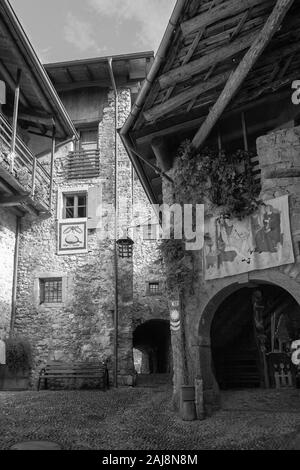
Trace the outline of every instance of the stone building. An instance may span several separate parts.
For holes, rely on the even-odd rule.
[[[29,339],[34,351],[33,385],[42,365],[52,361],[91,361],[108,360],[111,382],[118,366],[118,385],[132,385],[135,380],[133,348],[143,353],[143,372],[170,372],[170,339],[167,304],[161,287],[163,279],[162,263],[156,261],[159,255],[151,249],[157,246],[157,240],[144,240],[133,206],[144,201],[145,220],[151,212],[150,204],[141,185],[132,168],[130,161],[116,130],[124,124],[139,88],[139,82],[143,81],[152,62],[152,53],[140,53],[46,65],[46,70],[78,132],[79,140],[59,143],[55,149],[53,173],[52,203],[48,218],[36,222],[29,214],[23,219],[20,237],[17,300],[15,331]],[[113,210],[117,207],[117,240],[131,235],[134,241],[133,258],[121,258],[115,250],[115,220]],[[39,150],[38,163],[46,171],[50,171],[51,159],[48,150],[43,148],[40,138],[36,136],[34,143]],[[163,329],[162,340],[164,346],[153,344],[150,335]],[[118,314],[118,324],[116,329],[116,301]]]
[[[181,385],[195,385],[195,402],[199,419],[203,414],[202,403],[207,414],[219,405],[221,389],[295,385],[295,372],[291,360],[292,341],[299,339],[300,311],[299,174],[299,58],[296,52],[300,49],[299,30],[299,3],[288,0],[233,2],[178,0],[149,75],[121,132],[132,162],[154,204],[159,203],[162,196],[165,204],[191,203],[190,199],[182,200],[174,189],[179,167],[184,173],[189,164],[188,158],[179,160],[178,148],[186,138],[190,140],[190,149],[200,157],[202,148],[216,149],[214,158],[219,158],[224,150],[231,155],[240,148],[247,156],[251,151],[256,158],[251,159],[251,178],[260,184],[260,207],[268,208],[279,198],[287,196],[289,208],[286,212],[286,223],[281,219],[280,238],[270,251],[276,257],[279,250],[291,236],[290,257],[275,266],[252,268],[250,256],[259,257],[264,249],[257,250],[240,260],[245,267],[243,273],[230,272],[219,277],[208,279],[209,264],[206,250],[212,247],[206,241],[200,250],[185,253],[195,270],[191,284],[181,288],[181,329],[172,332],[172,341],[174,368],[174,401],[179,407]],[[221,209],[211,202],[211,185],[199,180],[199,203],[204,204],[205,222],[220,217]],[[221,243],[226,244],[217,231],[213,264],[221,262]],[[161,170],[161,186],[157,182],[157,178],[145,162],[159,165]],[[191,185],[197,187],[192,175],[184,174],[187,188]],[[230,257],[238,254],[231,249],[222,263],[229,266]],[[176,301],[176,288],[169,293],[169,301]],[[266,234],[273,230],[265,226],[261,229]],[[228,236],[232,229],[225,224]]]
[[[53,125],[56,124],[56,137],[58,142],[74,138],[76,131],[43,67],[37,57],[8,1],[4,0],[0,6],[0,33],[1,37],[0,50],[0,340],[6,337],[14,328],[16,309],[17,281],[17,270],[20,234],[24,229],[24,222],[27,217],[39,225],[43,218],[48,216],[50,200],[51,176],[36,159],[36,149],[32,138],[38,134],[41,144],[50,151]]]

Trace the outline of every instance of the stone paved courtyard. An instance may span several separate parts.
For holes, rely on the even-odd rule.
[[[145,388],[112,390],[107,392],[89,391],[31,392],[0,392],[0,449],[8,449],[17,442],[31,440],[49,440],[57,442],[66,450],[185,450],[220,449],[286,449],[300,430],[300,390],[285,391],[261,390],[226,392],[222,395],[223,409],[204,421],[200,422],[184,422],[172,411],[169,387]]]

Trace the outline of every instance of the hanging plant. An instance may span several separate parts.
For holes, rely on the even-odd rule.
[[[228,154],[224,151],[208,149],[197,151],[192,148],[190,141],[184,141],[180,147],[178,153],[173,177],[177,202],[184,203],[203,203],[208,202],[215,206],[222,207],[223,211],[231,217],[236,217],[240,219],[253,213],[258,207],[260,203],[258,199],[260,191],[260,184],[254,177],[251,163],[251,159],[254,155],[250,152],[239,150],[233,154]]]

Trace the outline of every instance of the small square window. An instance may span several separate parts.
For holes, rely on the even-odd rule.
[[[77,194],[65,194],[63,197],[64,201],[63,218],[68,219],[87,218],[87,195],[82,193]]]
[[[40,304],[43,304],[62,303],[62,278],[53,278],[49,279],[40,279]]]
[[[149,295],[159,295],[161,294],[160,283],[158,282],[149,282],[148,285],[148,291]]]

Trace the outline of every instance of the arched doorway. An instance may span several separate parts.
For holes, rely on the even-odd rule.
[[[170,374],[172,369],[171,358],[171,344],[170,325],[168,321],[164,320],[150,320],[138,326],[133,333],[133,342],[135,366],[137,373],[144,374]]]
[[[267,387],[273,387],[282,385],[291,386],[295,385],[295,371],[290,360],[290,349],[292,341],[300,338],[300,307],[292,295],[282,288],[276,285],[268,283],[250,283],[243,287],[237,288],[223,299],[216,309],[212,319],[210,335],[213,373],[220,389],[233,389]]]

